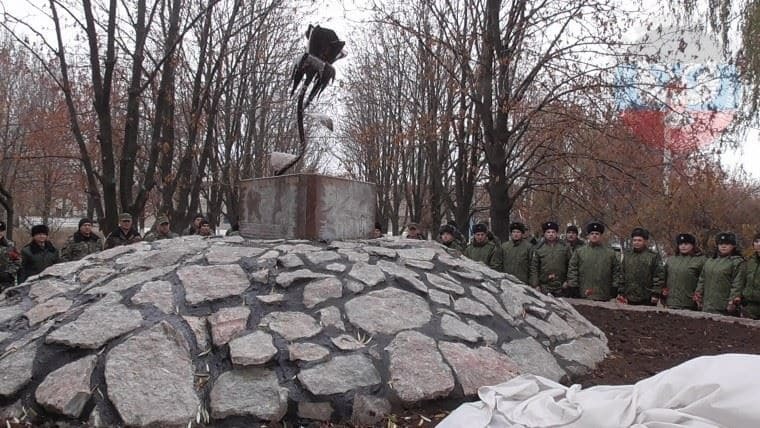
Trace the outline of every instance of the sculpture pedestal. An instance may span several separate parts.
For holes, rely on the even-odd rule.
[[[245,180],[240,183],[241,210],[240,221],[240,234],[246,238],[259,239],[288,239],[333,240],[367,238],[374,227],[376,190],[374,184],[315,174],[298,174]]]

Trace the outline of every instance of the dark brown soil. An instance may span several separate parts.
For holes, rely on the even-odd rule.
[[[669,313],[655,312],[638,312],[606,309],[580,305],[575,308],[606,334],[609,342],[610,354],[591,374],[571,380],[584,386],[630,384],[698,356],[728,353],[760,353],[760,328],[754,328],[735,323],[730,323],[704,319],[693,319]]]

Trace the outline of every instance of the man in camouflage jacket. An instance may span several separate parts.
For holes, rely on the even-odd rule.
[[[144,240],[147,242],[151,242],[157,240],[166,239],[170,239],[175,238],[179,236],[178,234],[170,230],[170,223],[167,215],[159,215],[152,229],[145,235]]]
[[[498,246],[488,239],[488,230],[486,224],[480,223],[473,226],[473,241],[465,248],[464,255],[473,260],[483,263],[487,266],[497,271],[501,269],[502,263],[501,251]]]
[[[69,237],[61,250],[61,259],[65,262],[79,260],[90,254],[102,251],[103,247],[103,238],[92,231],[93,221],[88,218],[82,218],[79,222],[77,231],[73,235]]]
[[[15,285],[16,281],[16,275],[20,267],[21,261],[20,252],[15,248],[15,244],[11,241],[8,241],[5,236],[6,226],[4,222],[0,221],[0,291]]]

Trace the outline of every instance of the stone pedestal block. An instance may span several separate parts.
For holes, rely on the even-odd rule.
[[[314,174],[297,174],[246,180],[240,183],[241,206],[240,225],[240,232],[243,237],[257,239],[298,239],[321,240],[355,239],[368,237],[374,225],[376,192],[374,184]]]

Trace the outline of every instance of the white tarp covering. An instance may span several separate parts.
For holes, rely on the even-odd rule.
[[[683,427],[696,428],[719,427],[733,428],[744,427],[760,427],[760,355],[725,354],[696,358],[632,385],[614,386],[596,386],[584,390],[578,385],[567,387],[542,377],[531,375],[523,375],[502,384],[490,387],[481,387],[478,391],[481,401],[463,404],[439,424],[437,428],[518,427],[548,427],[609,428],[632,427],[662,428]]]

